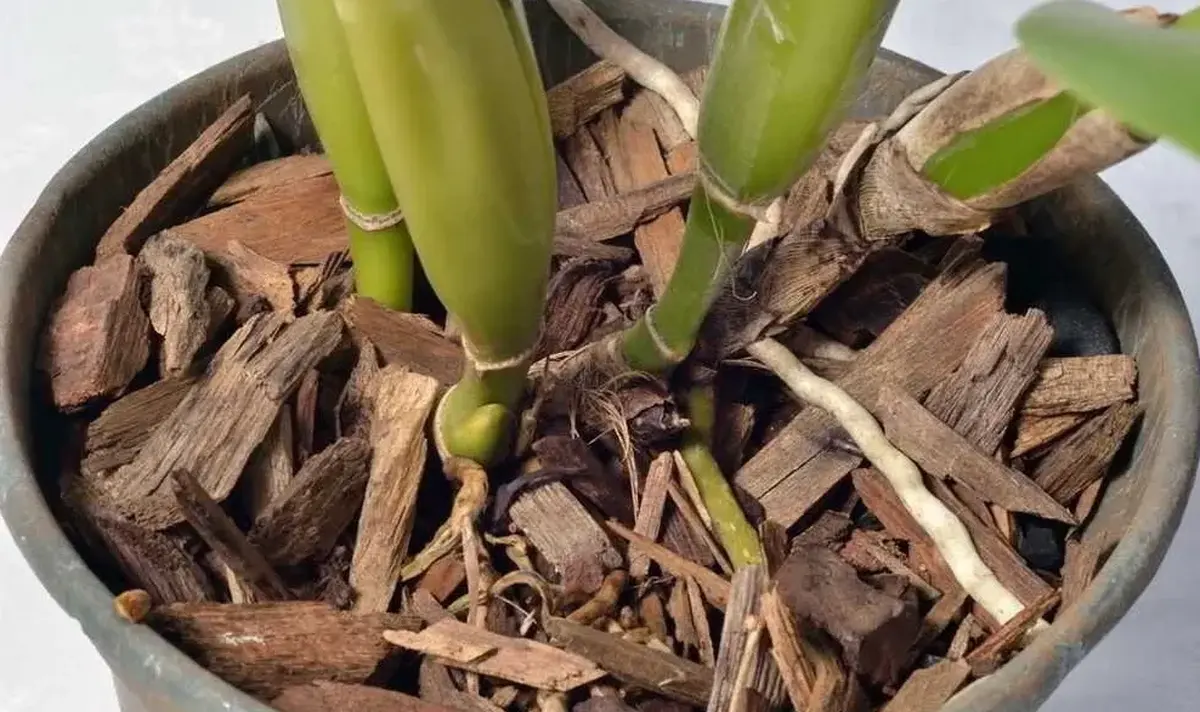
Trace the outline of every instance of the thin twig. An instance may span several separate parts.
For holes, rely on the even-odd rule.
[[[699,101],[679,75],[659,60],[645,53],[611,29],[604,21],[581,0],[548,0],[549,5],[570,28],[596,55],[617,65],[639,84],[661,95],[678,115],[685,129],[693,139],[697,136]]]
[[[980,557],[967,530],[961,521],[925,487],[920,471],[912,461],[887,440],[880,426],[867,410],[838,386],[817,376],[784,346],[771,339],[765,339],[748,346],[748,351],[766,365],[802,400],[829,412],[849,434],[865,456],[887,479],[914,518],[930,536],[958,581],[972,597],[1002,624],[1019,614],[1024,608],[1022,602],[1002,584]]]

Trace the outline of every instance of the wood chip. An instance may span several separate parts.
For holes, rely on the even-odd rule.
[[[172,473],[172,487],[177,503],[187,521],[196,531],[199,536],[234,573],[251,587],[257,600],[286,600],[294,597],[277,573],[259,550],[251,544],[233,521],[205,491],[195,478],[185,471],[178,470]]]
[[[604,677],[605,672],[589,659],[533,640],[503,636],[448,618],[434,624],[418,633],[398,630],[384,632],[385,639],[394,645],[433,656],[438,662],[474,673],[502,679],[539,689],[566,692]]]
[[[139,299],[141,271],[133,258],[119,254],[94,264],[78,269],[70,276],[65,291],[55,304],[40,345],[38,366],[49,378],[52,402],[61,410],[72,411],[121,394],[147,362],[150,352],[149,333],[150,325]]]
[[[555,232],[556,238],[562,238],[595,241],[604,241],[632,232],[638,225],[654,219],[682,203],[690,197],[695,187],[695,173],[687,172],[657,180],[624,193],[604,199],[586,203],[561,211],[557,214]]]
[[[606,672],[626,684],[688,704],[703,707],[708,703],[712,685],[712,673],[710,669],[679,657],[627,641],[619,637],[559,618],[549,618],[544,625],[554,644],[593,662]]]
[[[632,549],[644,551],[653,560],[668,573],[677,576],[694,578],[710,604],[722,610],[728,604],[731,583],[711,570],[687,560],[662,546],[628,529],[615,521],[610,520],[605,523],[610,531],[629,542]]]
[[[224,345],[215,359],[210,374],[191,390],[152,435],[132,462],[119,469],[105,484],[111,498],[144,525],[161,529],[181,521],[182,516],[165,484],[171,472],[178,470],[190,472],[214,500],[221,501],[232,491],[252,453],[263,440],[275,419],[282,403],[289,397],[303,375],[333,350],[342,338],[342,321],[336,314],[324,312],[302,317],[287,325],[291,318],[280,314],[263,315],[248,322]]]
[[[656,638],[665,643],[670,637],[666,619],[666,611],[661,597],[655,591],[651,591],[639,599],[639,616],[641,620]]]
[[[256,521],[284,496],[292,482],[295,471],[294,462],[294,444],[291,407],[285,404],[281,409],[262,443],[255,450],[247,464],[238,486],[244,500],[246,509],[252,521]]]
[[[374,410],[370,435],[373,452],[365,499],[359,524],[350,578],[350,582],[358,594],[356,609],[363,611],[386,611],[390,605],[408,548],[416,511],[416,496],[425,467],[428,446],[425,434],[425,425],[434,408],[439,385],[433,378],[410,372],[394,364],[380,372],[372,401]]]
[[[778,591],[793,614],[830,634],[838,643],[847,666],[877,684],[890,684],[896,680],[906,654],[919,635],[921,618],[913,602],[893,598],[862,581],[851,566],[825,547],[801,545],[795,548],[776,576]]]
[[[1064,610],[1076,604],[1086,592],[1099,569],[1106,550],[1099,542],[1083,540],[1076,536],[1069,536],[1066,541],[1065,559],[1062,571],[1062,604]]]
[[[615,275],[615,267],[610,261],[576,258],[563,263],[550,280],[543,310],[543,326],[533,360],[537,361],[553,354],[576,349],[588,341],[603,315],[601,307],[609,283]]]
[[[1046,416],[1018,415],[1015,424],[1015,440],[1010,456],[1017,457],[1039,454],[1044,448],[1088,419],[1088,415],[1083,413],[1070,413],[1056,416]]]
[[[160,234],[148,240],[138,255],[138,261],[150,275],[150,295],[149,318],[153,330],[163,338],[160,355],[161,371],[168,377],[175,377],[186,371],[208,339],[211,316],[207,296],[209,272],[203,252],[189,243]]]
[[[710,667],[715,667],[717,651],[712,636],[711,627],[708,616],[708,611],[701,594],[701,587],[694,577],[687,577],[683,579],[688,600],[688,610],[692,619],[692,626],[696,639],[696,646],[701,662]]]
[[[338,611],[320,602],[277,602],[248,605],[220,604],[176,604],[154,608],[145,623],[215,675],[249,693],[269,700],[290,687],[325,680],[346,683],[359,683],[384,679],[399,652],[382,638],[386,630],[418,628],[420,621],[407,616],[391,614],[356,614]]]
[[[1119,403],[1087,422],[1057,445],[1036,465],[1031,474],[1032,478],[1060,503],[1069,504],[1092,483],[1105,477],[1117,453],[1142,413],[1141,405],[1134,403]]]
[[[515,499],[509,509],[509,515],[514,526],[528,537],[531,544],[550,563],[566,590],[592,595],[600,588],[607,570],[621,567],[624,561],[600,526],[572,492],[559,482],[553,482],[525,492]]]
[[[1016,412],[1018,403],[1037,377],[1039,364],[1052,342],[1053,330],[1042,311],[1032,310],[1023,315],[1000,314],[995,316],[966,355],[961,365],[944,381],[936,385],[925,399],[924,406],[929,412],[987,455],[992,455],[1000,445]],[[991,494],[991,490],[979,489],[984,493]]]
[[[731,594],[722,629],[720,649],[714,667],[712,692],[707,708],[711,712],[739,709],[740,705],[733,704],[741,689],[749,689],[761,696],[769,702],[768,708],[774,709],[781,701],[784,693],[779,671],[765,646],[755,642],[761,635],[760,600],[770,584],[770,578],[764,564],[743,566],[734,574]]]
[[[161,380],[124,396],[105,408],[97,418],[88,424],[85,442],[85,455],[82,465],[83,472],[92,476],[111,470],[132,461],[157,426],[171,414],[195,383],[195,378]]]
[[[609,110],[603,113],[594,135],[611,168],[615,186],[618,192],[624,194],[667,179],[669,175],[652,127],[637,120],[636,115],[624,114],[617,120]],[[673,270],[682,244],[684,225],[682,212],[674,207],[650,221],[639,225],[634,232],[634,241],[648,275],[655,294],[660,296]]]
[[[466,570],[462,559],[455,556],[446,556],[434,563],[417,582],[417,589],[428,593],[436,602],[444,604],[466,581]]]
[[[431,657],[427,656],[422,659],[419,670],[419,687],[421,699],[438,704],[469,712],[502,712],[502,710],[479,695],[459,690],[446,667],[436,661]]]
[[[809,321],[836,340],[856,349],[865,347],[887,328],[918,296],[934,275],[933,268],[899,248],[886,247],[870,254],[854,274],[825,298],[810,314]]]
[[[556,171],[558,183],[558,210],[563,211],[584,204],[587,200],[579,183],[571,171],[560,151],[555,151]]]
[[[201,204],[207,196],[228,174],[234,165],[251,149],[253,133],[252,108],[251,98],[246,95],[237,99],[153,180],[138,195],[102,236],[97,246],[96,255],[98,261],[114,255],[136,253],[147,238],[181,218]]]
[[[438,326],[424,316],[391,310],[372,300],[361,296],[348,299],[342,309],[349,327],[360,339],[364,337],[376,346],[386,365],[401,365],[416,373],[432,377],[445,386],[458,382],[463,370],[462,348],[446,337]]]
[[[1039,374],[1022,405],[1022,413],[1030,415],[1046,416],[1102,410],[1120,402],[1132,400],[1137,376],[1135,360],[1130,355],[1109,355],[1045,359]]]
[[[699,648],[700,643],[692,610],[691,600],[689,596],[689,578],[679,577],[671,588],[671,593],[667,603],[667,610],[674,624],[675,637],[683,647],[686,655],[690,649]]]
[[[612,173],[592,133],[587,130],[580,130],[567,137],[563,146],[564,158],[578,181],[588,202],[599,202],[618,194],[614,185]]]
[[[946,657],[951,660],[958,661],[964,659],[972,641],[979,634],[979,627],[973,614],[968,613],[964,618],[952,639],[949,645]]]
[[[879,393],[879,416],[888,439],[907,455],[927,473],[944,479],[951,478],[966,485],[987,499],[1009,510],[1030,513],[1049,519],[1074,524],[1074,516],[1025,475],[1005,466],[961,436],[904,392],[891,387],[884,387]]]
[[[259,193],[299,181],[332,174],[332,167],[324,154],[296,154],[257,163],[234,173],[219,187],[214,191],[207,204],[208,209],[224,207],[240,202]]]
[[[321,373],[314,367],[308,371],[301,380],[292,403],[294,418],[294,432],[295,454],[297,464],[303,465],[313,452],[317,417],[318,398],[320,389]]]
[[[259,254],[236,239],[230,239],[222,249],[208,254],[214,264],[214,278],[234,297],[239,309],[244,312],[251,309],[256,299],[265,299],[272,309],[290,313],[295,309],[294,285],[285,263],[276,262]]]
[[[656,541],[660,530],[667,494],[668,485],[674,475],[674,465],[671,453],[665,452],[659,454],[650,466],[642,492],[640,504],[634,527],[634,532]],[[650,558],[644,551],[638,550],[630,554],[630,573],[633,578],[640,579],[649,574]]]
[[[366,489],[371,450],[366,442],[357,438],[341,438],[307,461],[283,491],[260,516],[251,532],[250,540],[273,565],[292,566],[307,560],[323,559],[330,553],[342,533],[358,513]]]
[[[308,685],[289,687],[282,694],[271,701],[272,708],[281,712],[332,712],[336,710],[353,710],[357,712],[453,712],[453,708],[435,704],[398,692],[371,686],[342,684],[323,681],[319,681]]]
[[[605,109],[621,102],[625,97],[624,90],[625,72],[613,63],[602,60],[547,90],[547,99],[553,136],[557,139],[567,138],[573,135],[592,118]]]
[[[190,241],[211,257],[227,249],[229,243],[234,240],[266,259],[285,265],[320,265],[328,255],[346,249],[348,245],[345,217],[338,202],[339,189],[332,173],[294,181],[259,191],[234,204],[172,227],[167,231],[173,236]]]
[[[971,667],[963,661],[945,660],[930,667],[914,671],[893,699],[883,707],[883,712],[937,712],[966,682],[971,674]]]
[[[916,652],[922,652],[946,631],[949,625],[957,619],[962,612],[968,598],[967,594],[961,588],[956,590],[941,597],[924,617],[920,636],[913,649]]]
[[[762,598],[761,605],[764,621],[771,639],[771,651],[794,709],[815,712],[850,712],[864,709],[864,694],[855,676],[847,672],[832,645],[816,631],[798,629],[796,620],[777,590],[771,589]]]
[[[367,338],[362,338],[359,343],[358,358],[336,406],[336,428],[339,436],[352,436],[369,437],[371,415],[373,410],[373,400],[378,388],[378,381],[380,370],[378,353],[373,343]]]
[[[196,603],[216,600],[217,596],[210,579],[204,570],[175,538],[146,529],[106,510],[102,497],[86,481],[75,479],[63,489],[64,502],[75,515],[76,525],[86,527],[103,546],[103,557],[111,558],[129,583],[148,592],[155,604],[182,603]]]
[[[867,349],[861,352],[850,371],[838,383],[869,409],[875,406],[876,396],[884,383],[891,383],[911,393],[923,394],[952,372],[997,312],[1003,308],[1005,266],[966,259],[936,278],[909,309]],[[806,407],[789,425],[749,460],[737,473],[733,481],[761,501],[770,518],[788,527],[795,523],[862,460],[830,446],[837,441],[839,428],[831,417],[818,409]],[[939,348],[930,352],[928,346],[932,339],[938,342]]]
[[[848,555],[848,550],[852,548],[856,549],[890,572],[902,578],[929,599],[936,599],[942,596],[940,592],[912,569],[896,554],[885,546],[877,532],[856,529],[842,551],[842,555],[853,563],[853,557]]]
[[[1034,603],[1029,605],[990,636],[964,659],[977,677],[983,677],[992,673],[1000,666],[1003,657],[1020,645],[1026,634],[1034,625],[1059,604],[1061,597],[1060,591],[1055,590],[1048,593]]]

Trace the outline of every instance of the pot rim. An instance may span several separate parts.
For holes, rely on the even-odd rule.
[[[1171,349],[1171,392],[1156,464],[1148,474],[1144,494],[1122,539],[1082,599],[1060,616],[1049,632],[993,675],[960,692],[946,710],[1022,710],[1037,706],[1126,612],[1153,577],[1180,523],[1195,476],[1200,438],[1200,357],[1181,293],[1159,250],[1127,207],[1098,177],[1080,188],[1117,208],[1131,249],[1140,260],[1130,269],[1157,291],[1156,299],[1176,306],[1168,312],[1185,323],[1170,326],[1180,337]],[[272,712],[271,708],[214,675],[145,626],[130,624],[114,613],[111,593],[80,558],[51,513],[34,473],[27,411],[32,354],[19,351],[13,328],[0,329],[0,514],[27,562],[50,595],[69,616],[76,619],[121,683],[152,690],[173,709],[206,709],[242,712]],[[31,271],[49,228],[64,210],[72,187],[96,179],[97,167],[115,147],[129,144],[155,130],[165,114],[187,97],[226,84],[247,66],[268,64],[286,53],[282,40],[275,40],[227,59],[170,88],[124,115],[79,150],[50,180],[0,256],[0,325],[21,324],[35,317],[18,313],[22,286],[32,279]],[[934,75],[936,70],[883,48],[879,55]],[[692,2],[696,12],[713,13],[712,6]],[[1021,690],[1019,706],[1013,702],[1013,689]]]

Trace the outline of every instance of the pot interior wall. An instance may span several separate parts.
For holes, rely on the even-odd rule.
[[[1087,535],[1114,542],[1124,532],[1130,532],[1086,600],[1058,624],[1052,634],[997,675],[964,692],[951,706],[963,710],[1025,710],[1047,695],[1083,653],[1122,615],[1150,577],[1178,521],[1195,468],[1196,415],[1187,401],[1196,402],[1197,384],[1195,344],[1179,292],[1156,249],[1130,214],[1098,180],[1090,180],[1031,206],[1032,224],[1055,233],[1116,330],[1122,350],[1138,357],[1145,418],[1127,469],[1109,489]],[[291,148],[315,147],[314,135],[297,94],[283,45],[277,42],[220,64],[156,99],[111,127],[61,171],[22,227],[3,260],[5,278],[0,287],[0,353],[5,367],[0,409],[0,435],[20,443],[20,450],[2,452],[6,469],[33,461],[33,434],[51,418],[31,397],[32,361],[40,325],[71,271],[86,263],[101,233],[144,186],[238,95],[250,92]],[[30,561],[60,604],[80,621],[122,681],[122,698],[138,700],[146,712],[220,709],[265,712],[267,708],[211,677],[149,632],[122,625],[110,612],[106,594],[84,570],[36,495],[6,482],[14,498],[5,504],[5,517],[19,537],[34,538],[41,553],[30,553]],[[593,0],[592,4],[623,35],[682,71],[703,63],[715,38],[723,8],[699,4],[634,0]],[[587,66],[595,59],[539,1],[529,5],[531,28],[547,83],[554,83]],[[910,91],[937,76],[931,69],[886,52],[877,60],[855,115],[866,117],[887,113]],[[55,490],[56,468],[46,465],[38,473],[46,492]]]

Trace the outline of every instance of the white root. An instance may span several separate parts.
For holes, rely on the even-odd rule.
[[[1002,584],[980,557],[966,527],[944,504],[925,488],[920,471],[911,460],[887,440],[880,426],[871,414],[838,386],[817,376],[785,347],[772,339],[764,339],[749,346],[748,351],[778,376],[802,400],[829,412],[849,434],[867,459],[884,475],[914,518],[929,535],[963,589],[1003,625],[1025,608],[1022,602]]]
[[[614,31],[593,11],[581,0],[547,0],[550,6],[568,26],[596,55],[617,65],[639,84],[661,95],[675,111],[689,135],[694,139],[697,134],[699,111],[699,101],[693,92],[674,71],[660,61],[642,51]]]

